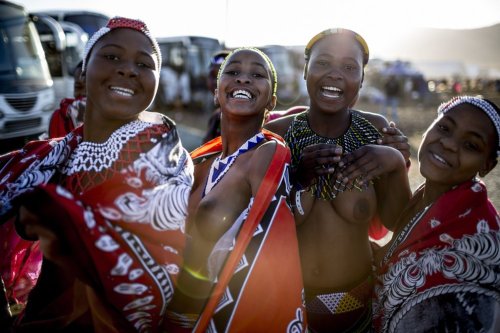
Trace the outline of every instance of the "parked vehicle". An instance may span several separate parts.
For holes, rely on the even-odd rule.
[[[157,97],[156,104],[161,107],[172,107],[176,105],[181,104],[186,107],[207,111],[213,109],[213,94],[207,90],[207,79],[210,59],[213,53],[223,48],[219,40],[214,38],[198,36],[180,36],[176,37],[169,37],[157,38],[162,53],[163,59],[162,70],[160,76],[160,88]]]
[[[302,52],[301,48],[299,54],[295,48],[279,45],[266,45],[259,48],[268,55],[276,69],[278,78],[277,95],[277,109],[286,109],[292,106],[307,103],[308,98],[307,91],[303,77],[303,68],[304,64]]]
[[[101,27],[106,25],[109,17],[101,13],[85,11],[70,11],[57,10],[51,11],[37,12],[33,13],[35,23],[40,36],[54,84],[55,93],[57,101],[73,95],[73,83],[74,85],[73,70],[82,58],[85,45],[91,35]],[[58,47],[56,40],[62,40],[65,47]]]
[[[42,11],[34,13],[37,15],[49,16],[59,22],[67,22],[75,24],[82,28],[85,33],[89,36],[91,36],[98,30],[102,27],[106,25],[110,17],[102,13],[98,12],[89,11],[81,10],[53,10],[49,11]]]
[[[38,33],[31,16],[26,11],[24,7],[7,1],[0,0],[0,53],[0,139],[7,139],[21,137],[35,136],[46,131],[50,117],[55,107],[53,83]],[[63,47],[60,40],[56,39],[59,47]]]

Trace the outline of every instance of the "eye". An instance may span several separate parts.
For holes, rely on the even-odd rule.
[[[481,151],[480,146],[475,143],[471,141],[465,141],[464,144],[465,149],[472,151]]]
[[[231,75],[231,76],[235,76],[239,74],[239,72],[235,70],[227,69],[229,70],[224,71],[224,74]]]
[[[260,73],[254,73],[253,76],[257,78],[261,78],[266,77]]]
[[[350,64],[346,64],[345,66],[345,70],[346,69],[350,71],[358,69],[357,68],[357,66]]]
[[[118,56],[112,54],[111,54],[104,55],[105,58],[109,60],[117,60],[119,59]]]
[[[437,124],[437,127],[440,132],[447,133],[449,130],[448,126],[447,126],[444,124]]]
[[[143,62],[139,62],[136,64],[140,67],[148,68],[151,69],[155,67],[152,64]]]

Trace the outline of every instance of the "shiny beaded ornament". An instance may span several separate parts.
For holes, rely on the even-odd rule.
[[[138,31],[142,33],[150,40],[154,50],[157,60],[156,68],[158,71],[162,64],[162,58],[160,48],[155,38],[151,34],[149,30],[144,22],[140,20],[121,17],[116,16],[110,19],[105,27],[100,28],[97,32],[96,31],[88,41],[85,47],[83,54],[83,60],[82,71],[85,71],[87,64],[89,55],[92,48],[97,42],[101,38],[112,30],[120,28],[125,28],[132,29]]]
[[[258,144],[264,140],[264,134],[260,132],[248,140],[239,148],[232,154],[228,156],[223,159],[222,160],[220,156],[216,157],[211,166],[207,180],[206,185],[204,189],[203,196],[204,196],[220,181],[230,168],[238,156],[252,149]]]
[[[61,173],[68,175],[83,171],[92,171],[99,172],[110,167],[118,158],[121,150],[127,141],[145,129],[154,125],[153,123],[145,122],[140,120],[136,120],[125,125],[113,132],[107,141],[103,143],[97,143],[85,141],[80,143],[69,158],[65,166],[61,168]]]
[[[344,154],[351,152],[364,145],[369,144],[374,144],[382,136],[375,127],[357,111],[351,109],[351,125],[343,135],[337,138],[330,138],[321,136],[317,134],[310,128],[307,117],[307,111],[299,114],[295,117],[290,127],[284,137],[290,148],[292,156],[292,168],[298,167],[301,154],[304,148],[311,145],[321,143],[338,145],[342,147]],[[333,175],[328,175],[316,177],[316,183],[311,185],[310,190],[315,197],[327,200],[332,200],[341,192],[355,188],[359,190],[364,189],[359,185],[360,177],[355,180],[352,186],[345,185]]]

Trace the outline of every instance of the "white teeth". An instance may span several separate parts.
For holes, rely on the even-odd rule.
[[[234,98],[247,99],[251,99],[252,97],[251,93],[247,92],[249,91],[241,90],[237,90],[233,92],[232,97]]]
[[[113,87],[110,87],[111,90],[121,95],[126,96],[132,96],[134,95],[134,91],[130,89],[126,88],[118,87],[111,86]]]
[[[339,92],[343,92],[342,91],[340,88],[328,86],[323,86],[322,89],[327,90]]]
[[[433,154],[433,157],[437,160],[446,165],[448,165],[448,163],[441,157],[435,154]]]

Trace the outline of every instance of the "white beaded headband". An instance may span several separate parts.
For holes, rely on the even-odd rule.
[[[500,156],[500,115],[490,103],[481,98],[469,96],[458,96],[453,98],[449,101],[441,104],[437,109],[438,115],[444,114],[459,105],[466,103],[475,106],[480,109],[490,118],[493,123],[497,133],[498,140],[498,144],[496,152],[497,158]]]
[[[156,55],[157,59],[156,69],[159,70],[162,64],[162,58],[160,49],[158,44],[155,38],[151,34],[149,30],[144,22],[140,20],[121,17],[116,16],[110,19],[105,27],[100,28],[97,32],[96,31],[88,41],[85,47],[83,54],[83,60],[82,71],[85,71],[89,55],[92,48],[97,42],[98,40],[111,31],[118,28],[126,28],[133,29],[142,33],[151,41],[154,51]]]

